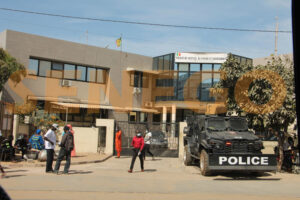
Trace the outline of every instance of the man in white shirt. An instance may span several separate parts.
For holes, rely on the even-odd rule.
[[[153,161],[154,160],[154,156],[152,152],[150,152],[150,146],[152,139],[152,133],[150,131],[146,130],[145,132],[146,132],[144,139],[144,147],[143,151],[144,161],[146,157],[146,153],[149,153],[152,157]]]
[[[58,128],[58,124],[53,124],[52,126],[47,132],[44,137],[45,143],[45,147],[47,154],[46,171],[46,173],[50,173],[53,172],[53,168],[52,167],[54,155],[54,151],[56,144],[56,137],[55,132]]]

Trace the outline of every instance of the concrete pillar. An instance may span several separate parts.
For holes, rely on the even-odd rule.
[[[166,128],[167,118],[167,107],[165,106],[163,106],[163,110],[162,123],[162,131],[165,132],[166,132]]]
[[[115,123],[114,119],[96,119],[96,126],[99,127],[106,127],[106,141],[105,154],[109,155],[113,155],[114,149],[114,123]]]
[[[19,131],[19,116],[16,114],[14,114],[13,119],[13,132],[12,132],[14,139],[12,144],[14,144],[17,138],[16,138]]]
[[[173,137],[175,137],[175,132],[176,126],[175,122],[176,124],[176,105],[174,104],[172,105],[171,114],[171,137],[175,138]]]
[[[178,144],[179,148],[179,159],[183,159],[184,147],[184,138],[185,134],[183,132],[184,127],[188,126],[187,125],[187,123],[185,122],[180,122],[179,125],[179,146]]]

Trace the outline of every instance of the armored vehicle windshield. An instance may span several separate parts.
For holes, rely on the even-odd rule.
[[[208,130],[213,131],[222,131],[226,130],[226,124],[224,119],[222,118],[211,118],[207,120],[209,122],[207,123],[208,127],[207,125]]]
[[[237,131],[247,131],[248,129],[247,121],[245,119],[239,118],[233,118],[229,119],[229,126],[230,130]]]

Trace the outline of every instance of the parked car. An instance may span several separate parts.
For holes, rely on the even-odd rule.
[[[168,146],[168,141],[165,135],[162,131],[152,131],[152,136],[151,147],[156,148],[167,148]]]

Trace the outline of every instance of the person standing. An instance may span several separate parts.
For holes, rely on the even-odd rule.
[[[152,160],[154,160],[154,156],[152,152],[150,151],[150,147],[152,139],[152,133],[148,130],[146,128],[146,133],[144,138],[145,146],[144,144],[143,155],[145,161],[146,157],[146,153],[150,154],[152,156]]]
[[[56,137],[55,132],[58,128],[58,124],[53,124],[49,130],[47,132],[44,137],[45,141],[45,147],[47,154],[46,169],[46,173],[54,172],[52,167],[54,155],[54,151],[56,144]]]
[[[70,132],[73,136],[73,140],[74,146],[72,151],[71,152],[71,157],[75,157],[76,156],[75,143],[74,135],[75,133],[73,129],[72,130],[72,125],[70,124],[66,125],[69,127],[70,131]]]
[[[122,150],[122,140],[121,138],[122,132],[117,126],[116,130],[115,141],[115,149],[117,152],[117,157],[115,158],[120,158],[120,154]]]
[[[141,171],[144,172],[144,163],[142,151],[144,147],[144,138],[142,136],[141,132],[137,131],[137,135],[133,138],[131,145],[132,147],[133,145],[133,154],[131,163],[130,168],[128,171],[130,173],[132,173],[135,161],[137,156],[139,157],[140,161]]]
[[[63,159],[65,155],[66,158],[66,162],[64,168],[64,174],[68,174],[71,162],[71,151],[73,150],[74,146],[74,140],[73,135],[70,131],[70,128],[67,126],[65,126],[64,129],[65,134],[63,136],[61,141],[60,146],[61,147],[59,153],[54,170],[55,171],[53,172],[58,174],[61,162]]]

